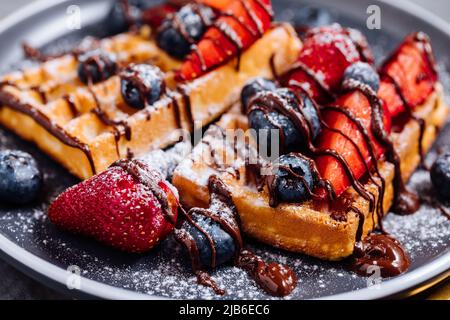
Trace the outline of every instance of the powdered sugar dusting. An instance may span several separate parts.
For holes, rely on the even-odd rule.
[[[410,216],[400,217],[391,216],[386,219],[386,226],[389,231],[396,235],[396,237],[403,245],[412,258],[432,253],[438,255],[442,249],[449,246],[450,232],[450,223],[446,217],[441,214],[439,210],[425,203],[416,214]],[[409,184],[411,188],[421,195],[426,195],[426,197],[433,198],[434,191],[429,177],[429,173],[423,169],[415,173],[412,177]],[[428,227],[432,224],[432,228]]]

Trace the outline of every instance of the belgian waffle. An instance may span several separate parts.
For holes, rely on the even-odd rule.
[[[369,210],[369,204],[351,188],[338,201],[350,201],[359,213],[349,213],[344,221],[333,220],[331,212],[340,215],[338,203],[329,204],[325,201],[312,200],[299,204],[282,204],[276,208],[270,207],[268,190],[258,191],[254,183],[248,179],[251,168],[246,163],[249,154],[255,154],[253,136],[249,134],[245,137],[250,141],[246,153],[242,152],[243,148],[225,139],[225,129],[248,129],[248,119],[236,111],[223,116],[217,125],[211,127],[200,144],[194,149],[190,157],[181,163],[174,175],[173,183],[179,190],[183,203],[189,207],[206,207],[209,199],[207,184],[208,178],[212,175],[217,175],[228,185],[240,216],[243,231],[248,235],[270,245],[286,250],[305,254],[328,260],[339,260],[349,256],[353,253],[358,232],[362,232],[363,237],[373,230],[377,223],[378,216]],[[415,115],[425,120],[424,134],[421,141],[424,153],[431,146],[440,127],[445,123],[448,113],[448,108],[443,99],[443,88],[438,84],[433,94],[428,97],[427,101],[416,109]],[[419,147],[420,127],[416,121],[410,120],[401,132],[393,134],[394,143],[401,160],[402,178],[406,181],[420,162]],[[386,183],[383,200],[384,212],[388,212],[393,202],[394,192],[393,184],[394,176],[394,165],[385,161],[380,161],[379,170]],[[378,190],[373,183],[366,183],[365,188],[379,198]]]
[[[120,93],[120,80],[117,75],[88,88],[77,77],[77,59],[72,53],[50,60],[28,70],[8,74],[0,79],[0,123],[25,139],[33,142],[79,178],[86,179],[105,169],[116,160],[134,155],[139,156],[153,149],[163,148],[177,141],[180,137],[179,129],[193,130],[195,126],[204,126],[220,116],[238,99],[241,89],[248,80],[255,77],[272,77],[272,67],[282,71],[292,64],[302,46],[290,25],[277,25],[269,30],[240,57],[240,69],[236,70],[237,58],[193,81],[180,84],[175,81],[172,71],[180,65],[159,48],[152,39],[141,34],[127,33],[100,41],[93,45],[116,55],[120,67],[133,63],[148,63],[158,66],[165,74],[168,90],[160,100],[145,110],[137,111],[127,106]]]

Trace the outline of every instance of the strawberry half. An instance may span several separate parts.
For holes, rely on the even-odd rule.
[[[244,50],[248,48],[262,36],[269,28],[271,24],[273,14],[270,0],[233,0],[224,10],[222,14],[203,36],[196,48],[188,57],[177,74],[178,80],[187,81],[195,79],[223,63],[227,62]]]
[[[364,36],[359,31],[343,28],[337,24],[332,26],[316,28],[307,33],[304,43],[303,49],[298,59],[298,67],[295,67],[282,78],[282,83],[294,90],[300,86],[309,93],[315,101],[322,102],[329,98],[327,91],[336,91],[340,86],[341,80],[347,67],[356,62],[368,60],[370,63],[373,59]]]
[[[416,33],[407,37],[405,40],[394,53],[385,63],[381,69],[381,79],[382,81],[379,93],[380,98],[386,103],[393,117],[394,117],[405,111],[405,105],[413,109],[418,105],[421,105],[434,90],[438,77],[434,64],[434,58],[431,51],[431,46],[427,36],[422,33]]]
[[[102,173],[67,190],[56,199],[50,207],[48,212],[50,220],[59,227],[65,230],[93,238],[103,243],[126,252],[139,253],[149,251],[157,245],[172,231],[177,217],[178,201],[167,182],[159,179],[159,175],[155,174],[149,167],[140,162],[138,167],[133,165],[138,163],[134,160],[127,163],[131,164],[129,171],[119,166],[114,166]],[[144,175],[145,179],[152,178],[152,188],[148,182],[144,184],[137,176],[128,172],[137,168]],[[167,199],[167,213],[163,208],[160,201],[161,195]],[[157,192],[153,191],[157,188]]]
[[[330,109],[325,109],[322,115],[324,121],[330,129],[324,128],[318,139],[318,150],[324,150],[329,149],[334,150],[346,160],[355,178],[359,179],[367,172],[366,167],[371,168],[373,163],[367,142],[362,132],[349,116],[344,113]],[[370,104],[366,96],[361,91],[354,91],[344,95],[337,100],[335,104],[341,108],[351,112],[354,118],[358,119],[362,125],[366,129],[373,148],[374,154],[377,159],[383,155],[384,151],[383,147],[379,144],[371,129],[371,120],[372,112]],[[322,178],[329,181],[332,185],[335,191],[337,196],[339,196],[352,185],[351,184],[344,168],[338,160],[331,156],[319,156],[316,160],[317,166]],[[390,115],[385,107],[384,114],[384,124],[386,132],[390,132]],[[362,158],[358,152],[358,149],[361,151]]]

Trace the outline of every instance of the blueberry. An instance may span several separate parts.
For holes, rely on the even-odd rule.
[[[232,260],[235,255],[236,248],[234,240],[230,234],[223,230],[219,223],[216,222],[207,217],[197,214],[193,214],[191,217],[196,224],[202,229],[200,231],[197,227],[185,221],[183,227],[191,236],[194,240],[199,251],[199,255],[202,266],[210,268],[212,267],[212,259],[211,244],[209,240],[202,231],[205,231],[213,240],[216,253],[216,266],[222,265]]]
[[[116,0],[111,8],[106,20],[106,24],[108,28],[109,33],[114,34],[125,32],[130,26],[130,22],[134,22],[139,23],[141,18],[141,11],[149,7],[154,4],[154,0],[127,0],[128,4],[127,6],[124,0]],[[124,11],[128,8],[128,12]]]
[[[301,115],[305,118],[307,124],[308,124],[312,140],[314,140],[319,134],[321,130],[321,125],[320,118],[317,107],[308,94],[302,91],[297,96],[292,90],[285,88],[281,88],[276,90],[277,94],[283,98],[288,102],[287,104],[288,108],[293,108],[299,110]],[[302,137],[303,145],[305,145],[306,137]]]
[[[36,162],[32,156],[24,152],[18,151],[4,150],[6,151],[0,151],[0,201],[2,202],[21,205],[30,203],[36,199],[39,193],[42,183],[42,177]]]
[[[438,158],[431,168],[430,174],[432,182],[435,188],[438,193],[443,199],[450,200],[450,152],[446,152],[438,157]]]
[[[94,84],[106,80],[112,76],[117,73],[118,68],[114,55],[98,50],[94,50],[86,53],[82,55],[78,58],[78,75],[81,81],[86,84]]]
[[[301,144],[301,137],[294,125],[287,117],[277,112],[273,111],[266,113],[260,110],[254,110],[249,115],[249,121],[250,127],[256,130],[258,135],[257,138],[260,155],[264,156],[263,150],[266,150],[266,155],[272,155],[272,153],[278,151],[273,149],[272,142],[272,138],[270,130],[282,130],[283,138],[279,140],[280,146],[280,152],[284,152],[292,149]],[[264,138],[263,130],[267,130],[267,139]]]
[[[125,69],[120,73],[121,83],[121,91],[124,101],[130,106],[137,109],[143,109],[148,105],[152,105],[161,98],[165,91],[165,86],[164,75],[158,67],[145,64],[132,64]]]
[[[187,4],[180,9],[177,13],[168,17],[163,23],[157,35],[157,44],[170,55],[178,59],[183,59],[191,50],[191,46],[195,43],[199,41],[209,26],[215,18],[215,14],[211,8],[200,4]]]
[[[314,140],[319,134],[321,129],[320,120],[317,109],[311,99],[305,94],[296,95],[291,89],[281,88],[270,94],[262,93],[257,94],[250,107],[249,120],[249,126],[257,131],[264,130],[282,130],[282,135],[280,135],[284,139],[280,139],[280,151],[285,152],[302,150],[307,144],[308,137],[303,136],[302,128],[298,127],[293,123],[294,119],[287,116],[275,108],[266,110],[262,110],[257,105],[262,101],[270,102],[275,96],[279,104],[282,103],[285,110],[288,111],[294,109],[299,116],[304,118],[311,133],[310,139]],[[271,137],[269,134],[266,141],[258,140],[259,145],[259,149],[263,148],[272,154]],[[303,99],[303,103],[298,99]]]
[[[241,102],[245,110],[247,110],[250,100],[258,93],[264,91],[274,91],[277,89],[277,85],[274,81],[263,78],[256,78],[249,82],[243,89],[241,93]]]
[[[354,80],[362,83],[367,85],[372,88],[376,92],[378,92],[380,85],[380,78],[378,74],[371,65],[363,62],[356,62],[348,67],[345,71],[344,76],[344,81],[349,80]]]
[[[312,168],[312,161],[304,156],[294,153],[281,156],[278,161],[278,169],[275,174],[272,187],[276,193],[277,200],[280,202],[289,203],[298,203],[310,199],[311,195],[309,191],[313,191],[318,179],[317,174]],[[296,175],[292,174],[293,171]]]
[[[256,95],[256,103],[249,108],[251,108],[248,116],[249,120],[249,124],[251,128],[256,130],[258,134],[258,139],[259,150],[266,150],[267,154],[271,154],[277,150],[272,150],[272,139],[270,131],[267,132],[267,140],[260,140],[263,136],[262,131],[263,130],[280,130],[280,152],[292,150],[299,146],[302,143],[301,134],[297,129],[292,121],[286,116],[275,109],[261,110],[258,107],[258,99],[266,100],[266,97],[278,97],[282,103],[289,103],[279,93],[284,91],[276,90],[276,92],[268,95],[267,92],[261,92]]]
[[[311,6],[306,5],[298,10],[294,10],[293,23],[299,30],[304,31],[308,29],[322,26],[329,25],[334,21],[331,15],[327,10]]]
[[[318,112],[318,110],[315,104],[308,94],[307,94],[303,92],[299,94],[301,99],[302,99],[303,103],[302,109],[302,113],[308,122],[310,127],[310,131],[312,135],[311,137],[313,141],[317,138],[321,131],[321,123],[320,116]]]

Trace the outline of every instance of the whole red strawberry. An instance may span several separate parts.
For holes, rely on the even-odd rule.
[[[173,229],[177,218],[178,202],[168,183],[163,180],[159,174],[144,163],[137,160],[120,161],[104,172],[67,190],[54,201],[48,211],[50,220],[59,227],[65,230],[93,238],[105,244],[127,252],[138,253],[149,251],[161,242]]]
[[[312,29],[308,32],[304,40],[304,46],[297,62],[297,67],[295,67],[283,77],[282,81],[284,85],[288,86],[295,91],[300,86],[309,93],[315,101],[322,102],[330,98],[328,93],[333,92],[339,89],[342,77],[347,67],[356,62],[361,61],[373,62],[373,58],[365,38],[359,31],[347,28],[343,28],[336,24],[331,26],[323,27]]]

